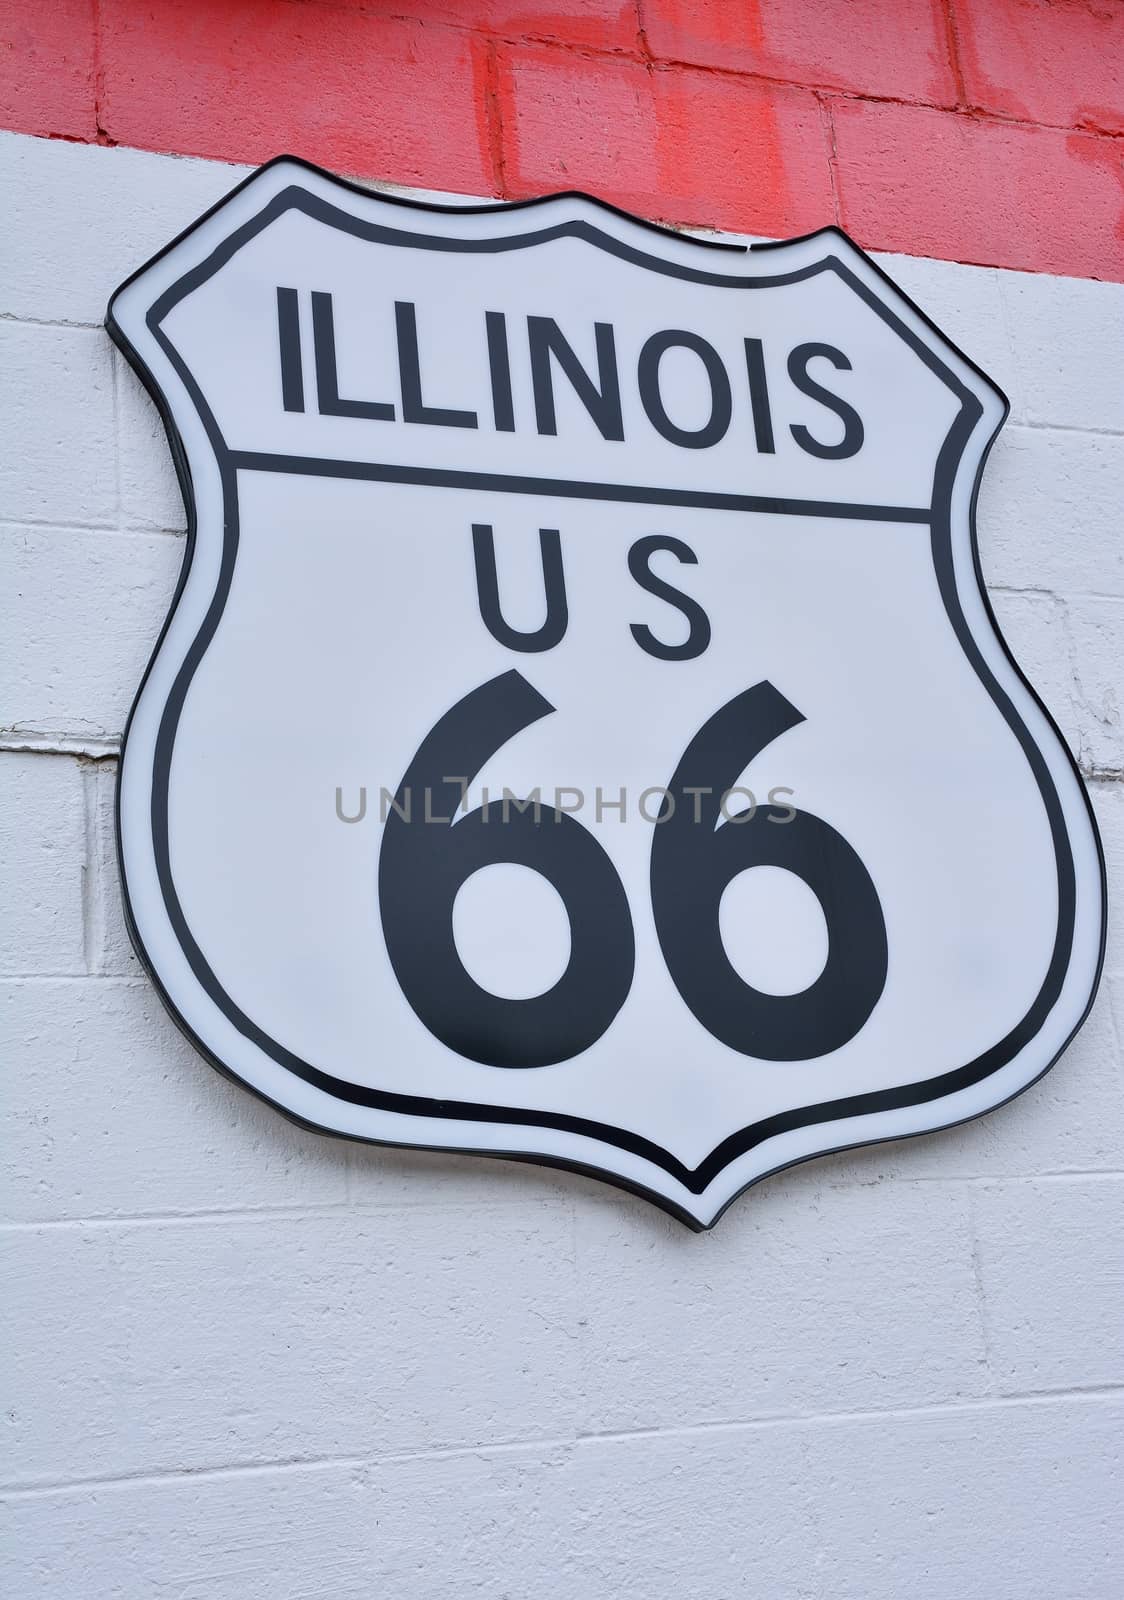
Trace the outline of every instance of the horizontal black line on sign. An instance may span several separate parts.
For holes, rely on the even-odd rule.
[[[930,508],[829,502],[656,487],[529,477],[242,451],[230,452],[230,462],[235,469],[461,489],[470,489],[551,497],[665,505],[798,516],[922,524],[931,522]]]

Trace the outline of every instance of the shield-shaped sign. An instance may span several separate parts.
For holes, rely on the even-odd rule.
[[[838,229],[753,250],[677,236],[574,193],[519,205],[444,207],[379,197],[287,157],[262,168],[116,292],[108,325],[162,408],[191,516],[184,577],[129,723],[118,798],[123,877],[136,945],[173,1013],[211,1061],[300,1122],[358,1139],[497,1154],[590,1171],[647,1195],[694,1227],[707,1227],[748,1183],[810,1155],[954,1124],[1005,1102],[1049,1068],[1086,1016],[1099,972],[1105,909],[1099,844],[1079,776],[1057,731],[1002,643],[982,586],[972,529],[977,484],[1006,404],[993,386]]]

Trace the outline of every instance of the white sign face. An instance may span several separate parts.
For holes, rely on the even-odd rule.
[[[1057,732],[1001,642],[980,582],[971,520],[982,464],[1006,409],[1000,395],[837,229],[754,251],[673,236],[580,196],[465,210],[389,201],[286,158],[259,171],[116,293],[109,325],[164,411],[192,514],[185,577],[131,716],[120,782],[120,839],[127,900],[138,948],[173,1013],[211,1061],[301,1122],[359,1139],[516,1156],[598,1173],[704,1228],[754,1179],[818,1153],[957,1123],[1008,1100],[1050,1067],[1085,1017],[1098,975],[1105,913],[1099,848],[1081,782]]]

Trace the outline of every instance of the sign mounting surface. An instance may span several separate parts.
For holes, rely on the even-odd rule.
[[[162,408],[190,507],[189,553],[180,589],[129,721],[118,795],[122,870],[133,938],[174,1014],[211,1061],[303,1123],[361,1139],[516,1156],[591,1171],[644,1193],[695,1227],[709,1226],[743,1187],[775,1169],[832,1149],[939,1128],[998,1106],[1047,1070],[1084,1019],[1099,975],[1105,910],[1099,846],[1077,769],[996,632],[977,567],[972,518],[982,463],[1006,411],[1001,395],[837,229],[750,252],[673,235],[574,194],[521,205],[455,209],[391,201],[285,157],[262,169],[116,292],[108,325]]]

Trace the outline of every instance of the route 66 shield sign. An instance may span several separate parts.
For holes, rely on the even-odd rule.
[[[463,210],[391,201],[286,158],[262,168],[124,285],[112,299],[108,326],[162,408],[191,514],[185,574],[129,721],[118,799],[127,908],[138,950],[174,1014],[209,1060],[302,1123],[359,1139],[505,1155],[589,1171],[643,1193],[694,1227],[709,1227],[738,1191],[769,1172],[819,1153],[950,1125],[1007,1101],[1050,1067],[1085,1017],[1099,972],[1105,906],[1099,846],[1080,779],[1056,730],[1002,643],[982,587],[972,530],[976,487],[1006,405],[991,383],[836,229],[750,252],[663,232],[580,195]]]

